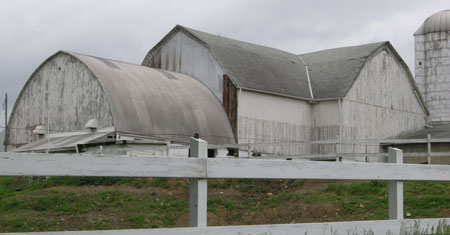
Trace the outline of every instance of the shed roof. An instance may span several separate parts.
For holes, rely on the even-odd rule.
[[[402,136],[401,136],[397,138],[404,139],[427,139],[428,134],[430,134],[432,139],[433,138],[450,138],[450,124],[445,124],[447,125],[437,125],[432,128],[423,129],[419,131]]]
[[[381,48],[385,46],[390,47],[409,75],[413,87],[417,90],[414,79],[407,66],[389,42],[380,42],[356,46],[338,48],[297,55],[277,49],[236,40],[203,32],[186,27],[178,25],[155,46],[151,49],[144,60],[143,65],[150,59],[151,55],[176,33],[181,31],[208,48],[224,71],[228,74],[237,87],[250,89],[309,100],[318,99],[334,99],[343,98],[351,88],[367,60]],[[308,67],[313,97],[311,95],[305,65]]]
[[[110,105],[114,123],[115,131],[119,133],[138,136],[152,137],[160,139],[181,141],[186,142],[195,133],[199,133],[201,138],[211,143],[225,144],[235,143],[232,129],[229,121],[220,102],[209,89],[195,79],[186,75],[138,65],[101,58],[70,52],[60,51],[46,60],[41,66],[60,54],[66,54],[82,62],[93,74],[98,80]]]
[[[114,143],[116,139],[109,138],[105,138],[109,135],[114,135],[114,128],[107,128],[96,131],[98,132],[91,132],[87,131],[83,132],[72,132],[64,133],[64,135],[59,134],[53,135],[51,134],[47,137],[19,147],[11,150],[13,152],[27,152],[31,151],[36,152],[53,152],[72,151],[76,151],[77,145],[83,145],[100,142],[101,143]]]
[[[417,30],[414,34],[415,35],[421,35],[434,32],[445,32],[450,31],[450,10],[444,10],[434,14],[427,18],[424,22]]]

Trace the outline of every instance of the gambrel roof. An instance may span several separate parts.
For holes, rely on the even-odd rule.
[[[157,50],[174,35],[179,32],[184,33],[209,49],[211,53],[223,70],[231,79],[236,86],[240,88],[293,97],[307,100],[334,99],[344,98],[351,88],[368,59],[384,48],[389,48],[407,72],[413,89],[417,91],[420,102],[424,103],[417,88],[413,77],[408,67],[389,42],[385,41],[362,45],[330,49],[299,55],[273,48],[254,44],[207,33],[177,25],[154,47],[148,53],[142,64],[147,64],[153,54]],[[310,86],[312,90],[312,96],[310,90]]]

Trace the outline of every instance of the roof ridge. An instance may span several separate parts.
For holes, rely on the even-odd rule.
[[[267,49],[276,50],[280,52],[287,53],[296,56],[296,54],[291,52],[286,51],[278,48],[262,45],[250,42],[248,42],[232,38],[227,37],[225,36],[217,35],[202,31],[188,27],[181,25],[177,25],[176,27],[183,29],[194,36],[201,41],[205,43],[207,43],[205,41],[198,37],[195,33],[199,33],[204,34],[218,38],[226,40],[229,40],[234,42],[241,43],[258,47],[266,48]]]
[[[96,56],[91,55],[77,52],[62,50],[58,51],[61,52],[73,55],[78,55],[90,57],[98,59],[108,60],[109,61],[121,63],[132,65],[146,67],[148,66],[142,66],[142,65],[129,62],[113,59],[108,58],[104,57]]]
[[[344,49],[356,48],[366,46],[379,44],[379,46],[380,46],[389,42],[390,41],[377,41],[379,42],[367,43],[358,45],[348,46],[339,47],[331,48],[315,51],[299,54],[297,54],[301,56],[311,54],[328,51]]]

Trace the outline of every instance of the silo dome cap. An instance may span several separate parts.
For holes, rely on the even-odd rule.
[[[436,13],[427,18],[424,22],[418,29],[415,33],[414,35],[420,35],[435,32],[445,32],[450,31],[450,10],[445,10]]]

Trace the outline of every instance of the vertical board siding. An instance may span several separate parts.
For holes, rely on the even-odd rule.
[[[340,129],[339,123],[340,119],[339,118],[340,112],[339,108],[339,104],[337,100],[333,100],[329,101],[323,101],[319,103],[312,104],[312,120],[313,124],[312,135],[312,140],[335,140],[339,138]],[[319,144],[321,145],[314,144],[311,149],[313,154],[319,154],[336,153],[336,144]]]
[[[343,101],[343,120],[342,139],[346,140],[359,139],[375,139],[394,138],[400,135],[422,130],[425,124],[425,114],[421,107],[418,99],[413,92],[413,87],[409,79],[407,72],[400,64],[391,51],[382,50],[367,61],[355,83]],[[379,146],[361,145],[347,145],[342,147],[344,152],[352,153],[379,152]]]
[[[308,102],[290,98],[270,95],[244,90],[239,93],[238,116],[238,135],[240,144],[268,142],[311,141],[311,107]],[[280,154],[288,155],[310,153],[310,148],[309,144],[303,144],[299,143],[297,144],[267,147],[258,147],[253,150],[257,152]]]
[[[447,123],[450,122],[450,93],[448,92],[450,89],[450,79],[448,75],[450,72],[450,32],[435,32],[422,35],[415,35],[415,65],[416,79],[420,91],[423,95],[426,104],[431,114],[430,122],[435,123],[443,122]]]
[[[146,64],[142,64],[145,66],[162,69],[187,74],[199,80],[214,93],[217,98],[222,102],[222,77],[224,72],[208,49],[204,46],[182,32],[177,32],[174,36],[162,45],[159,49],[155,51]]]
[[[99,128],[109,127],[114,125],[111,110],[103,90],[97,79],[89,69],[77,59],[67,54],[59,54],[49,60],[34,73],[23,89],[20,96],[16,102],[14,111],[11,116],[9,124],[9,140],[11,145],[18,145],[32,142],[32,130],[38,125],[44,125],[52,133],[67,131],[82,130],[89,119],[96,118],[99,122]]]
[[[224,74],[223,77],[223,106],[226,113],[230,122],[232,129],[233,130],[235,139],[237,140],[237,108],[237,102],[238,104],[237,95],[237,89],[228,76],[228,75]]]

